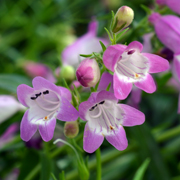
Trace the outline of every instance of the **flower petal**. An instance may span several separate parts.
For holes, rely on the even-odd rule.
[[[143,113],[140,111],[130,106],[123,104],[119,104],[120,108],[122,108],[125,114],[124,117],[122,124],[124,126],[133,126],[143,124],[145,120],[145,116],[144,113]]]
[[[18,99],[20,103],[27,107],[29,107],[28,99],[29,101],[28,97],[29,99],[31,95],[32,94],[34,93],[34,89],[24,84],[22,84],[18,86],[17,89],[17,93]]]
[[[111,144],[117,149],[121,151],[127,148],[128,144],[127,137],[126,139],[126,134],[124,128],[121,126],[119,126],[119,127],[116,131],[114,130],[111,131],[111,134],[107,135],[106,136],[107,141]]]
[[[94,20],[90,22],[88,26],[88,33],[90,33],[94,36],[96,36],[98,27],[98,22]]]
[[[79,118],[79,114],[78,112],[70,102],[65,98],[61,97],[61,101],[60,110],[57,115],[57,119],[61,120],[62,121],[73,121],[77,120],[78,116]]]
[[[72,96],[70,91],[66,88],[59,86],[59,88],[61,92],[61,96],[65,98],[70,102],[72,100]]]
[[[126,98],[129,94],[131,91],[132,87],[132,83],[130,82],[126,82],[122,79],[118,78],[117,74],[115,72],[114,74],[114,93],[116,98],[121,99],[121,100]]]
[[[156,85],[151,75],[149,74],[147,74],[145,79],[141,80],[142,81],[136,82],[134,83],[136,87],[137,87],[148,93],[152,93],[156,91]]]
[[[169,62],[165,59],[157,55],[152,54],[148,53],[143,53],[141,54],[149,59],[150,70],[149,68],[149,73],[156,73],[168,70],[169,68]]]
[[[39,124],[39,131],[41,136],[43,140],[47,142],[48,141],[49,141],[53,138],[55,126],[56,126],[56,119],[54,118],[51,119],[47,121],[43,121],[45,122]]]
[[[104,136],[101,134],[97,134],[96,131],[95,133],[96,129],[92,131],[89,126],[88,123],[86,123],[84,132],[83,143],[83,148],[86,152],[91,153],[92,153],[97,149],[99,148],[103,141],[104,140]]]
[[[29,110],[27,110],[24,115],[21,122],[20,129],[20,133],[21,139],[25,141],[29,141],[31,138],[35,133],[37,129],[37,125],[33,124],[29,121],[28,116]]]
[[[143,46],[140,42],[136,41],[134,41],[130,43],[125,50],[126,51],[128,51],[133,49],[139,51],[137,52],[141,52],[143,48]]]
[[[120,58],[120,57],[126,48],[127,46],[119,44],[115,45],[112,45],[108,47],[104,53],[103,57],[103,61],[105,65],[109,70],[114,71],[114,67],[116,63]]]
[[[178,114],[180,114],[180,94],[179,94],[178,107]]]
[[[35,77],[32,82],[33,86],[35,90],[39,90],[43,88],[44,89],[49,89],[58,93],[59,95],[61,93],[59,87],[47,80],[39,76],[37,77]]]
[[[113,75],[109,74],[111,73],[105,72],[104,72],[101,77],[98,87],[98,91],[105,90],[106,90],[106,89],[111,82],[111,85],[109,91],[113,93],[114,92],[113,87]]]
[[[173,61],[174,69],[177,76],[180,81],[180,55],[175,55]]]
[[[114,101],[116,104],[118,100],[117,99],[112,92],[107,91],[103,90],[104,91],[100,91],[97,95],[96,99],[96,103],[98,103],[102,101],[107,100]]]

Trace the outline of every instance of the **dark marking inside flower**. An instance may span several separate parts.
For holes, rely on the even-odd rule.
[[[102,101],[98,104],[104,104],[105,101]]]
[[[46,94],[49,94],[49,91],[47,90],[43,92],[44,96]]]
[[[110,129],[113,130],[114,129],[110,124]]]
[[[39,94],[35,94],[36,98],[40,96],[42,93],[40,92]]]
[[[93,109],[98,106],[97,105],[97,103],[96,105],[90,108],[89,111],[95,110]]]
[[[136,51],[134,50],[130,50],[130,52],[129,50],[127,54],[130,55],[134,53]]]
[[[34,100],[38,97],[31,97],[31,100]]]

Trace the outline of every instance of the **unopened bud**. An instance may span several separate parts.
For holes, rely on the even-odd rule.
[[[64,132],[65,136],[69,138],[73,138],[76,137],[79,132],[79,128],[78,123],[77,121],[69,121],[71,122],[66,122],[64,128]]]
[[[114,18],[112,22],[112,32],[116,33],[116,32],[120,31],[120,30],[125,28],[129,26],[133,20],[134,18],[134,12],[130,7],[126,6],[121,6],[123,7],[120,7],[116,13]]]
[[[60,77],[62,77],[66,80],[74,80],[75,78],[75,70],[73,66],[67,65],[65,67],[64,65],[60,71]]]
[[[96,61],[97,60],[86,58],[88,59],[86,59],[82,61],[77,69],[76,74],[76,76],[81,85],[85,87],[94,87],[92,86],[96,85],[100,78],[100,70],[98,65]]]

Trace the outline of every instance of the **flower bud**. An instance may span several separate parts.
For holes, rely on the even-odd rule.
[[[116,33],[117,32],[124,28],[128,27],[130,25],[134,18],[134,12],[130,7],[126,6],[121,6],[123,7],[120,7],[116,13],[112,23],[112,32]]]
[[[79,128],[78,123],[77,121],[69,121],[71,122],[66,122],[64,128],[64,132],[65,136],[69,138],[73,138],[76,137],[79,132]]]
[[[65,66],[63,66],[60,71],[60,77],[62,77],[66,80],[71,80],[75,79],[75,71],[73,67],[74,66],[67,65]]]
[[[88,59],[86,59],[82,61],[77,69],[76,74],[76,76],[78,80],[81,84],[82,86],[87,87],[94,87],[92,86],[96,85],[100,78],[100,70],[98,65],[96,61],[97,60],[86,58]]]

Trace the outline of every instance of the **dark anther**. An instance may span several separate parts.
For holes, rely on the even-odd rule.
[[[41,95],[41,91],[39,94],[35,94],[36,98]]]
[[[105,101],[103,101],[98,104],[104,104]]]
[[[96,105],[90,108],[89,111],[92,111],[97,105],[96,103]]]
[[[38,97],[31,97],[32,100],[34,100]]]
[[[127,54],[130,55],[134,53],[136,51],[134,50],[130,50],[130,52],[129,50]]]
[[[46,94],[49,94],[49,91],[47,90],[43,92],[44,96]]]

